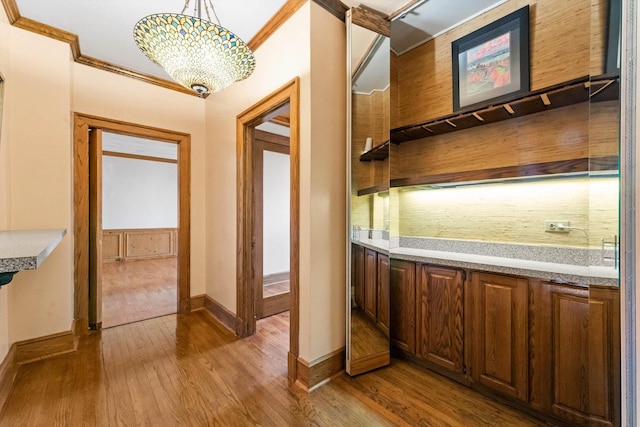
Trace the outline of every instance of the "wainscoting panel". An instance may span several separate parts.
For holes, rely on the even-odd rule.
[[[103,230],[103,262],[109,262],[118,261],[139,260],[170,257],[177,255],[177,234],[178,232],[176,228],[158,228],[154,229],[117,229]]]

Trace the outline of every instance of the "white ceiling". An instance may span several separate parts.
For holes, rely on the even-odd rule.
[[[150,14],[166,12],[179,14],[184,4],[183,0],[16,0],[20,15],[78,35],[82,54],[122,67],[168,80],[168,76],[160,67],[149,60],[137,47],[133,39],[133,28],[137,21]],[[389,15],[409,5],[408,12],[398,17],[392,24],[392,39],[391,48],[397,53],[401,53],[452,27],[505,0],[420,0],[416,2],[412,0],[342,0],[349,7],[364,5]],[[232,31],[244,41],[249,42],[287,0],[215,0],[214,5],[222,25]],[[193,14],[194,1],[185,13]]]

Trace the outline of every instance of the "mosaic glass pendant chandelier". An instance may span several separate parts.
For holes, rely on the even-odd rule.
[[[195,0],[194,16],[184,14],[192,0],[186,0],[183,10],[180,14],[166,13],[152,14],[141,19],[134,27],[134,39],[138,46],[147,57],[159,65],[178,83],[196,92],[201,96],[224,89],[236,81],[244,80],[251,75],[255,67],[255,58],[250,48],[235,34],[221,26],[211,0],[199,0]],[[201,11],[203,1],[208,20],[201,19]],[[214,16],[218,24],[211,22],[210,11]]]

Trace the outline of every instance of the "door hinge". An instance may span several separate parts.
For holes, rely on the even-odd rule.
[[[472,373],[472,369],[471,367],[463,366],[463,373],[468,376],[471,377]]]

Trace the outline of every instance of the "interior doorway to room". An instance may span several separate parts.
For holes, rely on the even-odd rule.
[[[177,296],[178,176],[177,145],[171,143],[152,140],[102,131],[102,226],[100,231],[102,239],[102,290],[101,294],[102,314],[102,327],[106,328],[175,313]]]
[[[300,189],[300,104],[300,79],[296,78],[237,116],[237,167],[238,171],[237,262],[237,287],[236,332],[238,336],[243,337],[255,334],[258,305],[264,303],[263,298],[256,298],[261,291],[264,297],[263,253],[258,253],[262,248],[258,246],[263,235],[262,209],[257,209],[258,201],[255,175],[262,176],[262,171],[255,173],[257,150],[253,147],[260,144],[260,139],[267,139],[264,129],[259,126],[283,125],[282,122],[289,122],[289,161],[288,165],[289,189],[289,201],[288,205],[289,217],[289,255],[288,259],[289,271],[289,311],[279,315],[282,320],[281,328],[289,328],[288,377],[292,380],[297,379],[299,347],[299,281]],[[270,136],[269,142],[273,142],[276,137]],[[262,159],[264,164],[264,149]]]
[[[182,133],[79,114],[74,115],[74,262],[74,316],[76,333],[82,335],[89,329],[101,329],[103,325],[103,296],[109,273],[104,266],[115,269],[127,269],[129,273],[147,279],[165,275],[164,271],[171,271],[171,290],[161,290],[155,293],[172,295],[159,310],[152,309],[151,296],[138,298],[138,313],[120,322],[125,323],[172,312],[185,313],[190,309],[190,135]],[[148,194],[133,193],[128,187],[128,200],[103,212],[103,203],[117,197],[111,187],[103,182],[106,176],[120,180],[120,186],[134,187],[126,180],[134,178],[140,181],[154,181],[157,192],[170,196],[160,200],[151,201]],[[143,222],[124,225],[121,219],[134,216]],[[117,285],[125,289],[131,287],[118,276]],[[173,170],[161,179],[158,170]],[[154,265],[139,262],[153,257]],[[119,299],[132,303],[130,294]],[[167,215],[158,215],[158,211],[167,211]],[[116,322],[108,322],[103,326],[113,326]],[[141,143],[145,148],[132,148]],[[110,141],[111,137],[117,140],[113,145]],[[169,216],[174,222],[166,222]]]
[[[255,253],[254,264],[256,293],[255,291],[256,318],[260,319],[289,310],[290,300],[290,152],[289,144],[290,126],[288,103],[279,115],[257,126],[253,133],[253,163],[254,227]]]

